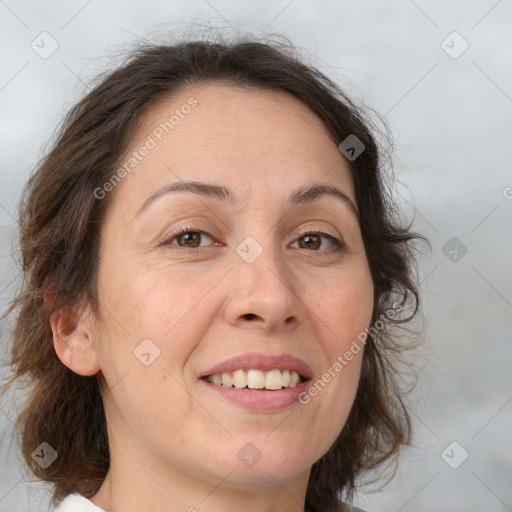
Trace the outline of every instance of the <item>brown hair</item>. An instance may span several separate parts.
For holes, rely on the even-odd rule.
[[[332,447],[313,465],[307,489],[306,506],[325,511],[343,510],[339,497],[343,492],[351,501],[358,477],[388,461],[395,461],[400,447],[411,442],[411,421],[398,380],[397,362],[407,346],[391,331],[411,319],[420,308],[411,242],[423,237],[400,225],[397,209],[386,186],[382,148],[362,112],[331,80],[312,66],[303,63],[293,45],[275,42],[212,42],[203,40],[165,45],[147,44],[137,49],[122,65],[106,76],[66,116],[51,150],[41,161],[25,187],[19,209],[22,284],[5,317],[17,309],[9,363],[14,371],[5,389],[23,376],[32,387],[16,424],[24,460],[36,477],[53,485],[53,505],[73,491],[89,497],[98,491],[109,469],[109,447],[102,397],[97,376],[80,376],[61,363],[54,350],[49,318],[56,309],[75,306],[83,297],[98,314],[96,283],[100,229],[112,193],[100,200],[93,193],[113,176],[141,118],[156,101],[194,84],[210,81],[288,92],[317,114],[337,145],[353,134],[364,144],[364,151],[349,163],[355,186],[356,202],[361,213],[360,226],[375,290],[372,325],[396,302],[405,305],[412,297],[415,303],[409,315],[386,320],[384,327],[367,337],[357,395],[347,421]],[[58,451],[58,458],[44,470],[30,456],[43,441]],[[51,296],[50,307],[44,307],[47,296]]]

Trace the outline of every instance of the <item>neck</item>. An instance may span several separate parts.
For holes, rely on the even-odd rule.
[[[98,493],[88,499],[107,512],[138,512],[142,510],[149,512],[236,512],[242,510],[246,512],[303,512],[310,468],[286,481],[279,479],[279,475],[268,475],[268,479],[251,485],[238,482],[231,478],[229,473],[222,479],[200,478],[181,469],[159,461],[148,461],[132,451],[122,449],[119,445],[113,445],[111,452],[111,462],[109,471]]]

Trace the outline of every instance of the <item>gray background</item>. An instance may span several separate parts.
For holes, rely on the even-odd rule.
[[[86,90],[85,82],[107,67],[110,55],[137,38],[179,31],[191,21],[235,27],[243,33],[280,32],[305,51],[306,57],[339,83],[356,99],[385,114],[396,142],[397,200],[408,219],[414,218],[413,228],[429,237],[433,254],[426,253],[420,264],[425,342],[416,357],[421,379],[413,396],[416,435],[414,448],[404,454],[396,477],[384,489],[362,488],[355,503],[369,512],[426,512],[442,510],[502,512],[512,510],[512,350],[511,339],[512,299],[512,187],[512,67],[512,0],[436,1],[417,0],[359,1],[266,0],[123,1],[76,0],[39,2],[0,0],[0,221],[1,297],[3,309],[11,295],[16,269],[11,249],[16,237],[15,212],[21,189],[64,113]],[[29,483],[8,433],[14,415],[13,404],[4,400],[0,420],[2,430],[0,511],[21,512],[49,509],[44,486]],[[31,46],[32,41],[42,46],[40,33],[47,30],[60,46],[45,60]],[[2,327],[2,345],[5,351],[7,326]],[[456,469],[449,467],[459,464],[466,451],[469,457]]]

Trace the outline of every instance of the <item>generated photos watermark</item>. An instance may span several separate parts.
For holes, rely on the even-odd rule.
[[[93,193],[94,197],[99,200],[104,199],[108,193],[112,191],[120,182],[124,178],[161,142],[167,134],[171,133],[199,102],[194,97],[190,97],[180,108],[176,108],[168,120],[161,123],[147,136],[145,141],[137,150],[133,151],[124,163],[101,187],[97,187]]]
[[[316,396],[332,379],[346,367],[349,363],[364,347],[368,335],[375,336],[384,328],[386,322],[393,319],[402,309],[402,305],[397,303],[393,303],[392,307],[386,310],[372,326],[363,330],[352,342],[351,346],[343,354],[338,356],[328,369],[306,390],[300,393],[298,397],[299,402],[303,404],[308,404],[311,400],[311,398]]]

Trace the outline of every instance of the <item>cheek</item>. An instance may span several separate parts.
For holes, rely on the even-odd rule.
[[[154,352],[157,356],[148,368],[158,368],[164,379],[168,378],[167,384],[176,385],[174,380],[166,371],[170,372],[180,383],[183,379],[182,371],[190,356],[200,344],[218,313],[215,307],[214,288],[218,278],[212,279],[205,275],[200,279],[191,278],[182,272],[172,271],[168,269],[147,269],[129,273],[130,279],[125,279],[122,288],[110,292],[113,300],[117,302],[111,311],[117,322],[109,322],[109,337],[120,355],[111,363],[118,367],[117,373],[121,374],[125,366],[139,368],[140,362],[134,357],[134,353]],[[123,301],[117,301],[116,296],[123,296]],[[127,329],[119,328],[118,322]],[[140,378],[145,380],[145,372]]]
[[[106,262],[103,272],[103,286],[101,292],[101,301],[119,323],[136,336],[148,337],[153,336],[157,339],[163,340],[188,323],[198,309],[207,315],[202,300],[215,284],[215,280],[206,275],[196,278],[186,269],[179,269],[160,262],[144,261],[144,264],[113,265]]]
[[[331,284],[322,294],[315,297],[315,303],[312,307],[322,314],[318,315],[324,323],[327,343],[327,351],[331,361],[341,353],[370,325],[373,309],[373,301],[374,289],[370,273],[364,269],[360,271],[347,272],[332,279]]]
[[[358,385],[364,348],[364,340],[361,336],[370,325],[373,309],[373,284],[369,271],[363,266],[362,270],[339,274],[332,280],[337,286],[330,285],[321,296],[314,297],[316,304],[310,306],[320,312],[317,327],[322,333],[323,349],[326,359],[316,388],[324,407],[328,408],[331,418],[338,418],[331,427],[336,429],[338,424],[344,423],[356,393]]]
[[[108,313],[104,313],[105,325],[102,334],[102,342],[107,348],[100,363],[110,391],[107,395],[112,413],[125,420],[120,422],[128,424],[142,436],[149,425],[173,425],[174,430],[179,431],[179,419],[190,415],[191,401],[181,384],[183,380],[182,369],[195,345],[203,335],[195,320],[208,323],[204,303],[200,301],[210,287],[207,281],[203,288],[191,287],[184,277],[162,272],[124,270],[117,268],[105,283],[101,300]],[[173,403],[171,416],[162,404]],[[194,307],[201,307],[201,315],[194,315]]]
[[[146,273],[135,275],[129,292],[132,297],[131,308],[126,313],[131,316],[131,321],[135,331],[140,332],[147,330],[167,345],[172,339],[174,344],[181,339],[187,339],[186,330],[189,335],[199,330],[200,324],[207,324],[213,317],[215,311],[207,305],[211,303],[211,298],[216,280],[210,279],[208,275],[204,275],[200,278],[196,279],[182,272],[172,271],[168,271]],[[188,339],[193,340],[193,335]]]

